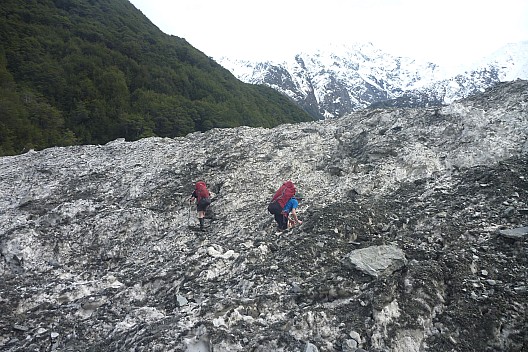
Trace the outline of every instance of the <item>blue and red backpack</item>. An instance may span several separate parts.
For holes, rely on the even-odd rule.
[[[275,214],[278,211],[282,211],[282,210],[286,204],[290,199],[290,198],[294,196],[296,192],[296,188],[292,181],[288,180],[288,181],[284,182],[282,186],[276,191],[270,202],[268,206],[268,210],[271,214]],[[280,208],[276,205],[279,204]]]

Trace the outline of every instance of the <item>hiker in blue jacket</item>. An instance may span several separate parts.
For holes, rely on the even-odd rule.
[[[294,196],[290,198],[283,208],[282,213],[283,218],[279,225],[279,232],[292,228],[296,224],[302,224],[302,221],[298,219],[296,210],[299,206],[299,202],[302,201],[303,197],[301,193],[297,192]],[[290,216],[291,213],[291,218]]]

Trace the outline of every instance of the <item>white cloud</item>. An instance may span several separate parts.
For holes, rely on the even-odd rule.
[[[328,0],[324,1],[288,0],[269,0],[264,2],[241,0],[199,0],[195,1],[145,0],[131,0],[133,4],[141,10],[164,32],[185,38],[189,43],[211,57],[225,56],[263,59],[292,54],[307,49],[315,48],[330,42],[340,43],[362,41],[369,41],[397,55],[406,55],[443,64],[472,61],[490,53],[504,44],[528,39],[528,0],[453,0],[435,1],[413,0]]]

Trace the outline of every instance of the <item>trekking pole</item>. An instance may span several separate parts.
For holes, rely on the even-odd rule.
[[[190,201],[189,200],[188,216],[188,218],[187,225],[190,226],[191,212],[192,205]]]

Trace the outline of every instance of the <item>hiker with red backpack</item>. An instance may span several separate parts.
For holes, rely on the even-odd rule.
[[[204,231],[204,220],[206,211],[208,207],[211,203],[210,193],[207,188],[205,182],[200,180],[195,185],[195,189],[189,199],[190,203],[195,200],[197,204],[197,215],[199,222],[201,231]]]
[[[299,205],[299,201],[301,201],[303,197],[296,189],[295,185],[290,181],[286,181],[276,192],[268,206],[268,211],[273,215],[278,227],[278,234],[292,227],[296,224],[302,224],[302,221],[298,219],[296,211]],[[290,219],[290,213],[292,217]]]

